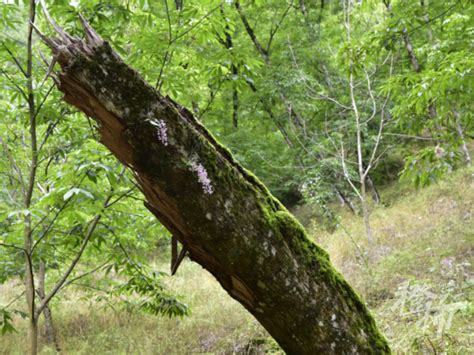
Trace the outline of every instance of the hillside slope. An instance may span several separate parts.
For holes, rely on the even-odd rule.
[[[371,218],[375,241],[368,255],[362,255],[368,251],[363,225],[358,217],[346,216],[341,221],[341,226],[335,234],[328,234],[313,227],[313,234],[318,236],[316,240],[326,248],[336,266],[363,296],[376,316],[386,336],[390,339],[393,350],[402,352],[423,351],[431,353],[472,353],[474,349],[473,337],[469,336],[474,333],[473,321],[474,309],[472,304],[474,287],[472,263],[474,243],[474,169],[466,168],[427,188],[417,190],[399,183],[383,191],[382,200],[389,207],[379,206],[374,208]]]
[[[362,223],[357,216],[344,215],[341,220],[341,227],[331,235],[315,225],[310,229],[316,240],[328,250],[335,265],[365,298],[396,353],[422,352],[429,353],[472,353],[474,344],[470,336],[474,331],[473,283],[472,263],[474,240],[474,168],[459,171],[429,188],[417,190],[398,184],[382,192],[382,198],[386,206],[377,206],[372,213],[375,241],[372,250],[367,251]],[[195,264],[185,261],[176,276],[167,281],[173,291],[181,295],[192,308],[191,316],[181,319],[167,319],[141,314],[131,307],[125,308],[117,304],[107,304],[85,297],[84,291],[70,289],[53,307],[62,349],[65,353],[123,354],[128,353],[154,354],[215,353],[253,353],[278,352],[278,348],[256,321],[223,291],[212,277]],[[17,320],[18,332],[0,338],[0,354],[18,354],[26,351],[24,322]],[[0,304],[6,304],[20,289],[19,283],[0,286]],[[56,353],[52,348],[43,345],[41,354]],[[157,262],[161,269],[166,270],[168,264]]]

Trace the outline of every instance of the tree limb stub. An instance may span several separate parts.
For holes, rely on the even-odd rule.
[[[85,42],[57,29],[61,39],[42,38],[51,49],[62,69],[57,78],[57,87],[63,92],[65,100],[96,120],[102,143],[124,164],[132,170],[147,201],[146,206],[188,251],[190,258],[212,273],[230,295],[246,307],[269,332],[286,352],[295,354],[390,353],[385,339],[379,332],[372,317],[364,304],[349,285],[332,267],[327,253],[309,240],[303,228],[296,220],[268,191],[262,183],[233,159],[231,154],[196,120],[191,112],[155,90],[140,77],[138,73],[125,64],[106,42],[81,18],[86,36]]]

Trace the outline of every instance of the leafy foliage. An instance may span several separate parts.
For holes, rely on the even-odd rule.
[[[69,32],[82,37],[78,14],[82,14],[122,57],[161,92],[192,109],[217,138],[230,147],[237,159],[257,174],[277,197],[290,207],[303,201],[318,205],[332,229],[337,227],[340,220],[332,207],[338,199],[352,207],[362,182],[358,170],[357,131],[361,136],[361,162],[371,165],[372,195],[377,195],[376,185],[388,184],[397,177],[423,188],[470,161],[469,147],[474,136],[473,103],[472,5],[466,0],[430,1],[387,0],[381,1],[229,1],[209,0],[180,2],[139,0],[81,1],[48,0],[49,13]],[[133,177],[116,162],[96,140],[93,123],[63,103],[49,76],[48,59],[43,58],[44,46],[34,36],[31,80],[36,112],[29,112],[26,39],[25,28],[28,23],[28,2],[3,0],[0,4],[1,77],[0,104],[0,283],[24,275],[24,240],[26,220],[31,220],[33,241],[31,256],[34,271],[46,264],[48,289],[53,287],[86,241],[80,264],[69,277],[68,287],[105,287],[105,296],[156,315],[187,316],[189,308],[168,291],[162,282],[165,275],[153,269],[150,261],[157,250],[166,255],[169,233],[144,209],[139,192],[133,186]],[[35,133],[38,138],[38,161],[31,203],[25,204],[25,187],[32,168],[31,116],[36,119]],[[0,332],[12,331],[12,311],[0,308]],[[38,7],[36,23],[49,36],[54,34]],[[403,289],[424,297],[426,289],[404,284]],[[361,121],[357,128],[354,123],[354,102],[359,107]],[[351,96],[351,78],[355,82]],[[166,131],[160,137],[166,142]],[[207,182],[201,170],[201,181]]]

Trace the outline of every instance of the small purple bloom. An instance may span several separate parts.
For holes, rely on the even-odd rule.
[[[162,120],[157,120],[159,121],[151,121],[152,124],[156,127],[157,127],[157,131],[156,132],[158,140],[165,146],[169,145],[168,144],[168,140],[167,129],[166,123]]]
[[[214,190],[206,170],[202,164],[194,162],[192,162],[191,165],[191,170],[197,173],[198,181],[199,181],[202,187],[204,192],[210,195],[212,194]]]

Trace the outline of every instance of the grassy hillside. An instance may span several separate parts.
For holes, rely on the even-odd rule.
[[[463,170],[428,188],[420,190],[397,184],[383,191],[382,200],[388,205],[375,208],[371,216],[375,240],[368,255],[360,255],[368,249],[361,220],[353,217],[343,218],[338,232],[330,235],[319,231],[316,226],[312,229],[317,241],[327,249],[335,265],[365,298],[390,342],[393,349],[398,352],[411,352],[448,353],[465,354],[474,352],[474,309],[472,302],[474,294],[473,261],[474,235],[474,168]]]
[[[309,228],[316,241],[326,248],[336,266],[365,298],[396,353],[424,352],[429,353],[443,352],[465,354],[474,352],[474,323],[472,258],[474,242],[474,168],[458,171],[443,181],[423,190],[417,190],[398,184],[383,191],[382,196],[385,206],[375,206],[372,216],[375,240],[369,251],[359,217],[343,214],[340,228],[332,235],[314,224]],[[253,318],[249,315],[219,287],[216,281],[196,264],[185,261],[176,276],[166,281],[192,308],[191,316],[181,319],[170,319],[155,317],[85,298],[81,291],[71,289],[52,305],[62,349],[65,353],[86,354],[122,354],[129,353],[154,354],[217,353],[253,353],[278,352],[278,348]],[[0,354],[23,353],[26,349],[24,321],[17,320],[18,333],[0,337]],[[0,303],[4,304],[18,292],[19,284],[11,283],[0,287]],[[52,348],[43,345],[42,354],[56,353]],[[159,263],[164,271],[168,265]]]

